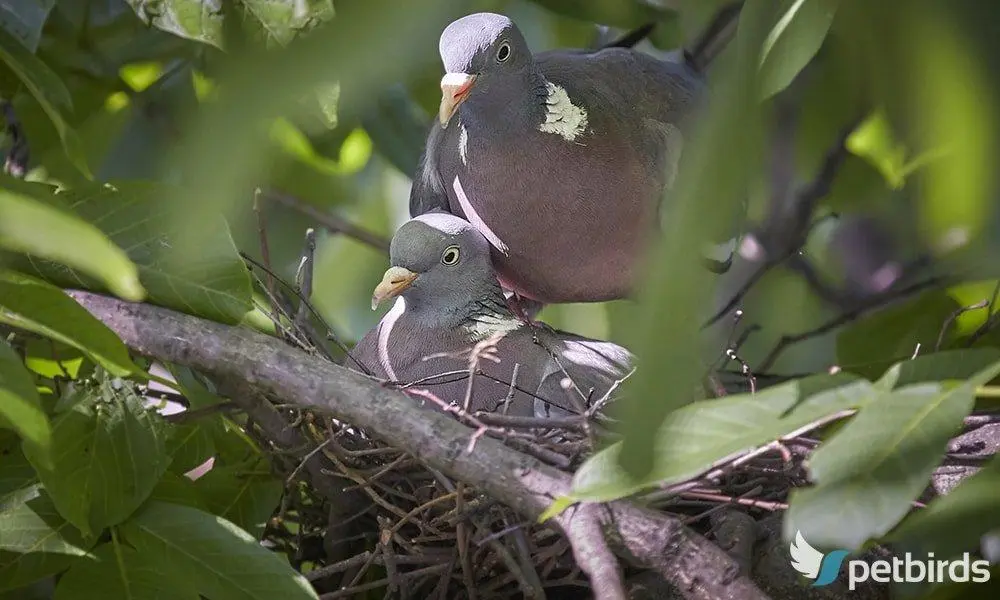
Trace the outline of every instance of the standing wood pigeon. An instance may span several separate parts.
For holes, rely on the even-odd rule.
[[[521,296],[542,303],[609,300],[628,296],[632,290],[638,258],[650,236],[658,230],[659,201],[672,182],[686,131],[703,95],[704,83],[695,60],[665,61],[626,47],[608,47],[596,51],[560,50],[532,55],[518,27],[506,16],[480,12],[454,21],[442,33],[438,47],[446,72],[441,81],[442,101],[411,189],[410,212],[414,216],[437,210],[464,216],[489,240],[501,284]]]
[[[525,323],[509,310],[491,263],[489,241],[464,219],[445,213],[427,213],[405,223],[394,235],[390,248],[391,265],[371,297],[373,306],[392,297],[396,304],[350,353],[355,360],[371,370],[375,376],[401,383],[416,383],[445,401],[462,406],[466,400],[471,353],[477,351],[479,368],[485,374],[474,377],[468,410],[505,410],[510,415],[546,417],[579,411],[569,394],[576,393],[582,407],[586,398],[596,401],[630,370],[632,355],[620,346]],[[504,407],[513,380],[516,390]],[[569,378],[576,387],[565,387]]]

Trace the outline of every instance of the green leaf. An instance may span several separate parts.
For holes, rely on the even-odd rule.
[[[210,2],[206,0],[159,0],[152,2],[145,0],[126,0],[143,22],[172,34],[188,39],[212,45],[221,49],[223,45],[223,15],[221,3]]]
[[[736,395],[693,403],[671,413],[659,429],[656,439],[653,470],[646,479],[633,480],[617,466],[617,455],[621,447],[620,442],[596,454],[583,464],[574,476],[571,497],[578,501],[608,501],[627,496],[658,483],[667,484],[685,480],[701,473],[723,459],[732,458],[782,437],[798,429],[841,411],[861,407],[874,398],[877,390],[868,382],[843,374],[817,376],[768,388],[755,394]]]
[[[0,27],[18,39],[33,54],[37,49],[43,27],[50,12],[56,0],[7,0],[0,4]]]
[[[24,363],[28,370],[46,379],[52,379],[57,377],[74,379],[78,377],[85,358],[82,352],[75,348],[47,339],[34,338],[26,341]]]
[[[91,175],[81,143],[76,133],[67,122],[67,118],[73,111],[73,103],[70,93],[57,75],[15,37],[0,26],[0,58],[20,80],[43,109],[57,131],[66,153],[76,167],[89,178]]]
[[[200,496],[194,482],[182,475],[168,470],[163,476],[154,489],[150,496],[150,501],[158,501],[187,506],[201,510],[207,510]]]
[[[33,468],[22,453],[20,440],[13,438],[5,445],[0,447],[0,508],[7,505],[9,496],[18,497],[22,490],[35,486],[39,481]]]
[[[262,547],[252,536],[226,520],[193,508],[159,502],[151,502],[121,527],[127,542],[140,553],[157,556],[185,575],[187,582],[201,594],[215,600],[270,600],[274,598],[285,600],[314,599],[319,598],[304,577],[292,569],[284,559]]]
[[[844,368],[850,370],[853,365],[862,365],[900,359],[913,355],[919,343],[921,352],[933,352],[945,321],[959,308],[957,302],[941,290],[933,290],[905,303],[887,308],[864,319],[853,322],[842,330],[837,337],[837,359]]]
[[[56,587],[54,600],[106,600],[110,599],[137,600],[155,599],[160,600],[200,600],[198,595],[185,573],[174,564],[153,553],[137,551],[127,545],[112,541],[95,549],[92,559],[78,562],[61,577]]]
[[[307,0],[303,2],[289,2],[285,0],[241,0],[245,9],[258,20],[270,39],[281,45],[285,45],[292,41],[298,34],[326,21],[334,16],[334,8],[332,0]]]
[[[215,454],[214,432],[222,427],[218,420],[213,419],[209,421],[188,423],[171,427],[169,431],[166,445],[167,451],[173,458],[170,468],[172,472],[181,475],[202,464]]]
[[[40,334],[79,349],[116,375],[124,375],[139,371],[138,367],[130,360],[127,349],[118,336],[61,290],[49,284],[18,273],[0,270],[0,322]]]
[[[148,301],[191,314],[226,323],[237,324],[250,309],[251,285],[249,275],[236,249],[224,220],[217,215],[218,225],[211,234],[199,240],[198,251],[185,253],[192,258],[188,261],[177,260],[178,250],[173,246],[175,232],[166,231],[166,224],[172,222],[177,210],[168,202],[167,192],[174,189],[166,184],[131,181],[104,185],[95,184],[60,193],[57,198],[83,219],[98,226],[119,246],[127,249],[128,255],[138,268],[139,279],[148,292]],[[59,284],[91,287],[75,273],[36,261],[31,266],[41,275]]]
[[[992,348],[964,349],[939,352],[899,362],[892,367],[876,382],[877,386],[887,390],[920,383],[956,380],[964,381],[1000,360],[1000,350]]]
[[[161,418],[145,408],[129,382],[102,376],[99,383],[82,389],[83,398],[55,419],[53,431],[53,451],[54,468],[46,468],[40,464],[35,453],[25,446],[25,452],[62,515],[87,535],[96,534],[106,527],[123,522],[149,495],[169,464]]]
[[[40,399],[31,374],[26,370],[19,357],[6,342],[0,340],[0,426],[14,429],[26,442],[34,447],[43,462],[50,463],[49,454],[51,439],[51,426],[42,408]]]
[[[758,71],[760,95],[763,100],[785,89],[813,58],[821,47],[833,20],[839,0],[779,0],[748,0],[741,14],[741,26],[744,18],[751,22],[759,22],[763,14],[774,15],[765,22],[772,23],[760,50]]]
[[[814,545],[829,548],[858,549],[869,539],[883,536],[906,515],[912,503],[927,486],[930,475],[940,462],[947,444],[973,406],[976,388],[1000,373],[1000,363],[995,363],[961,384],[921,383],[897,389],[882,396],[862,409],[860,413],[814,453],[809,460],[809,470],[816,487],[793,492],[785,523],[786,538],[798,531]]]
[[[0,190],[0,247],[35,255],[71,267],[99,280],[112,292],[128,300],[136,301],[144,299],[144,291],[139,281],[136,267],[123,250],[114,244],[96,227],[63,210],[56,203],[44,201],[46,186],[26,185],[5,177],[0,180],[4,185]],[[33,196],[22,192],[28,190],[38,190]]]
[[[922,550],[931,551],[942,557],[953,556],[964,550],[977,547],[983,534],[1000,529],[1000,513],[997,509],[997,491],[1000,487],[1000,458],[995,457],[980,470],[964,481],[946,495],[935,499],[925,509],[912,513],[889,538],[908,547],[918,547]]]
[[[17,503],[0,505],[0,590],[16,588],[63,570],[75,561],[88,555],[89,545],[77,529],[72,526],[61,517],[49,497],[37,485],[32,488],[32,493]]]
[[[269,472],[260,472],[261,466],[250,465],[215,467],[196,481],[195,485],[209,510],[213,513],[244,529],[257,539],[261,538],[267,522],[274,513],[280,501],[283,490],[283,483]],[[260,465],[260,460],[252,462]]]

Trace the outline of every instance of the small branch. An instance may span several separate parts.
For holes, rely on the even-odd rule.
[[[960,308],[951,313],[944,322],[941,328],[933,351],[937,352],[941,347],[945,337],[953,324],[959,316],[967,312],[978,309],[987,308],[990,304],[989,300],[984,299],[975,304]]]
[[[389,241],[385,238],[352,223],[340,217],[324,211],[304,202],[293,196],[275,191],[270,191],[265,193],[268,199],[293,209],[315,220],[330,232],[336,234],[342,234],[367,245],[388,255]]]

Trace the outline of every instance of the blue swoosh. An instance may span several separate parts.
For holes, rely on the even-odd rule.
[[[833,582],[838,576],[841,566],[849,551],[845,550],[835,550],[824,556],[821,564],[820,571],[816,580],[812,583],[812,587],[824,586]]]

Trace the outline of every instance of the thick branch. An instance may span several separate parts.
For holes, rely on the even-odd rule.
[[[401,392],[385,388],[369,378],[297,350],[279,341],[248,329],[220,325],[158,307],[129,303],[85,292],[69,292],[80,303],[112,329],[135,351],[159,360],[190,366],[217,378],[238,379],[285,402],[320,409],[364,429],[421,460],[429,466],[479,489],[531,518],[537,518],[555,497],[568,493],[570,482],[567,475],[488,437],[480,438],[471,452],[466,452],[471,431],[445,414],[416,408],[413,400]],[[604,506],[586,505],[565,512],[553,521],[569,538],[581,567],[592,577],[595,591],[604,590],[610,598],[621,597],[621,583],[604,579],[617,574],[601,549],[605,541],[596,538],[594,523],[599,523],[615,553],[637,566],[655,569],[688,599],[763,599],[767,597],[748,579],[738,575],[740,569],[722,550],[684,527],[676,518],[619,501]]]

